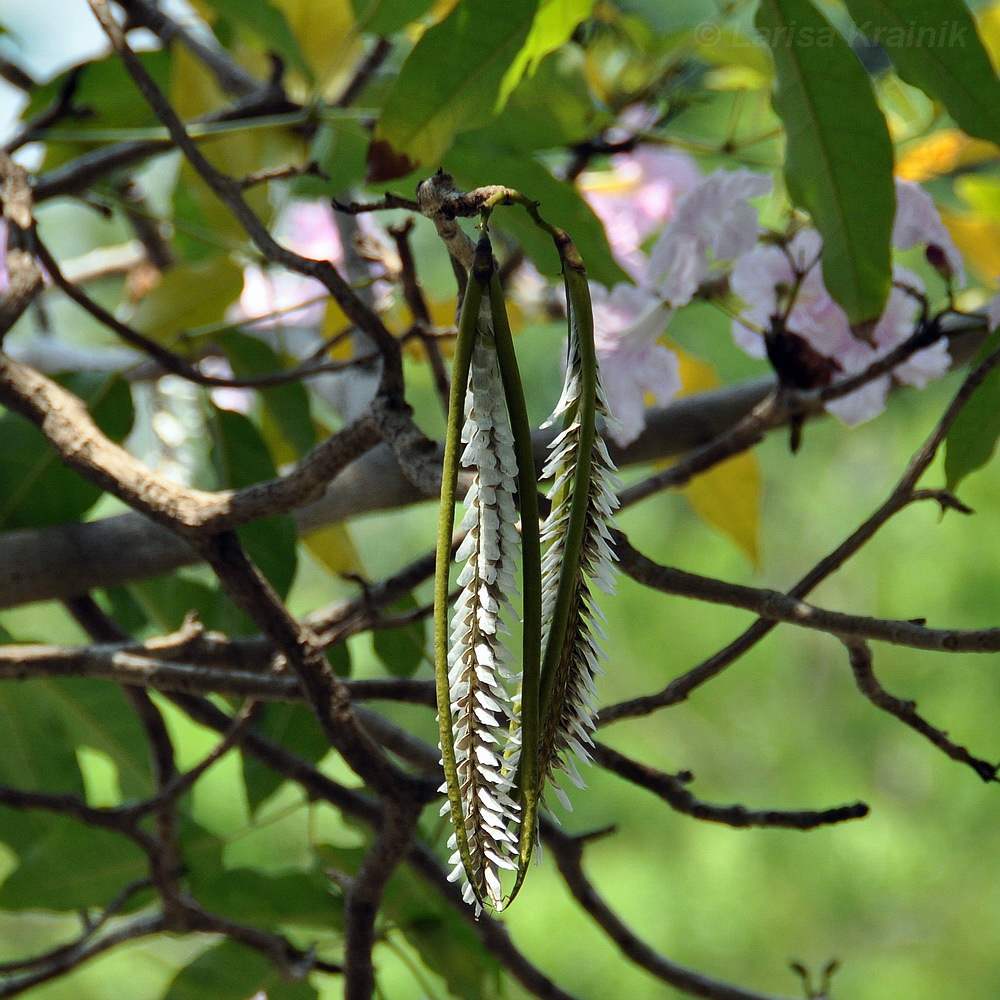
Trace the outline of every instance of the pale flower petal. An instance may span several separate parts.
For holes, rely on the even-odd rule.
[[[595,285],[592,291],[595,321],[595,341],[602,379],[611,414],[621,425],[610,426],[608,433],[619,445],[627,445],[640,434],[645,425],[645,397],[648,392],[660,403],[670,402],[680,389],[679,365],[675,353],[656,341],[669,323],[673,311],[648,292],[627,284],[619,284],[609,292]]]
[[[588,171],[580,179],[581,190],[585,199],[603,223],[613,253],[626,270],[639,281],[645,269],[646,259],[640,248],[644,241],[667,222],[673,213],[678,197],[693,188],[702,176],[697,164],[687,153],[662,147],[643,147],[633,152],[619,154],[614,157],[611,171]]]
[[[770,177],[747,170],[727,171],[720,168],[679,199],[673,216],[650,252],[648,284],[659,291],[676,307],[687,303],[693,295],[698,283],[706,277],[711,261],[732,260],[752,250],[758,239],[758,220],[756,210],[747,200],[769,193],[773,182]]]
[[[917,246],[935,245],[942,251],[957,285],[962,286],[965,282],[965,271],[962,256],[943,222],[931,196],[918,184],[897,179],[895,183],[896,209],[892,238],[895,247],[902,250]]]

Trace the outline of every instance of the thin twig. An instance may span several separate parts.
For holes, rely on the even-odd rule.
[[[698,800],[687,787],[691,774],[671,775],[631,759],[602,743],[596,743],[590,752],[598,765],[651,792],[668,803],[675,810],[698,819],[722,824],[737,828],[760,827],[773,827],[806,831],[867,816],[870,810],[866,804],[860,802],[819,810],[751,810],[740,804],[721,806]]]
[[[916,702],[898,698],[884,689],[874,674],[872,653],[865,642],[856,640],[844,640],[856,685],[861,693],[878,708],[896,718],[922,735],[952,759],[969,766],[986,782],[997,781],[998,766],[971,755],[967,749],[951,740],[945,732],[930,725],[916,710]]]

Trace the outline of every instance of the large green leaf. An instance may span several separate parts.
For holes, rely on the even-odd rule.
[[[328,879],[317,873],[296,872],[264,873],[247,867],[228,870],[217,869],[214,876],[200,881],[197,891],[199,902],[213,912],[233,920],[265,927],[295,925],[328,929],[343,926],[343,897],[333,893]]]
[[[993,456],[1000,433],[1000,367],[994,367],[973,394],[959,414],[947,435],[945,445],[945,471],[948,490],[954,490],[967,475],[985,466]],[[980,355],[981,360],[1000,345],[1000,329],[989,338]]]
[[[534,73],[543,58],[564,44],[571,36],[578,25],[589,17],[593,9],[595,0],[540,0],[532,26],[524,44],[505,74],[499,93],[499,101],[502,106],[526,73]]]
[[[307,982],[290,983],[283,980],[266,957],[227,940],[206,951],[192,963],[180,971],[171,983],[163,1000],[247,1000],[262,991],[270,1000],[314,1000],[317,991]]]
[[[143,729],[120,688],[107,682],[84,679],[57,679],[47,683],[52,697],[61,709],[67,729],[77,744],[101,751],[107,755],[116,766],[122,793],[137,800],[152,792],[148,744]]]
[[[103,131],[102,141],[110,138],[108,131],[159,125],[158,121],[121,62],[116,57],[88,62],[70,69],[32,90],[31,96],[22,114],[23,120],[28,121],[55,104],[61,94],[72,86],[73,108],[82,113],[63,118],[54,134],[60,138],[45,143],[45,168],[51,170],[99,144],[98,133]],[[166,87],[170,68],[170,53],[164,49],[140,53],[139,59],[161,87]]]
[[[375,34],[385,36],[395,33],[426,13],[431,4],[431,0],[352,0],[353,7],[360,29]]]
[[[373,646],[375,652],[391,675],[409,677],[415,674],[424,659],[427,642],[425,622],[419,621],[401,627],[389,629],[380,629],[373,632]],[[417,608],[418,604],[410,594],[385,609],[388,615],[403,613]]]
[[[34,426],[16,414],[4,413],[0,418],[0,502],[0,528],[8,529],[76,521],[102,496],[100,488],[88,482],[60,461],[44,437]],[[129,385],[118,376],[94,372],[71,375],[59,381],[86,402],[96,423],[112,440],[121,441],[131,428],[134,414]]]
[[[975,23],[965,3],[960,0],[846,0],[847,8],[859,29],[886,49],[902,78],[945,106],[957,124],[969,134],[1000,144],[1000,82],[977,32]]]
[[[880,316],[891,286],[891,235],[894,212],[891,145],[886,122],[875,101],[868,77],[846,42],[807,0],[761,0],[755,22],[771,49],[777,73],[773,104],[784,124],[787,140],[785,175],[792,201],[810,213],[824,240],[823,273],[825,285],[855,325]]]
[[[613,117],[594,102],[584,74],[582,53],[576,47],[567,47],[542,59],[533,75],[523,80],[511,96],[502,113],[482,129],[463,137],[462,143],[474,145],[487,137],[492,144],[525,151],[568,147],[600,133],[601,128],[611,123]]]
[[[413,48],[387,96],[368,153],[369,180],[382,181],[404,176],[421,167],[436,169],[457,134],[482,125],[492,117],[504,75],[524,43],[533,22],[538,0],[478,0],[474,3],[458,3],[444,20],[427,31]]]
[[[394,890],[386,905],[386,914],[391,917],[427,967],[443,979],[451,995],[462,1000],[487,1000],[501,995],[501,970],[495,958],[489,954],[461,916],[446,904],[421,881],[405,869],[400,869],[393,878]]]
[[[393,874],[386,888],[381,915],[386,923],[402,932],[425,966],[443,979],[451,995],[462,1000],[489,1000],[502,995],[500,966],[496,959],[486,951],[482,943],[460,914],[450,906],[426,883],[405,867],[399,867]],[[319,843],[316,851],[332,869],[350,875],[356,873],[366,853],[365,848],[347,848]]]
[[[317,164],[326,177],[302,176],[292,181],[292,190],[295,195],[308,198],[339,196],[363,180],[366,170],[366,157],[370,134],[362,123],[351,118],[323,115],[309,149],[309,159]]]
[[[284,383],[257,390],[265,408],[284,438],[298,456],[305,454],[316,442],[315,428],[310,410],[309,397],[301,381],[291,381]],[[283,366],[276,352],[261,339],[236,331],[228,331],[219,338],[235,374],[241,376],[260,375],[280,371]]]
[[[3,751],[0,755],[0,783],[24,789],[71,793],[82,796],[84,792],[83,780],[77,762],[73,736],[66,724],[66,718],[56,686],[50,681],[36,679],[22,682],[6,681],[0,685],[0,715],[3,719]]]
[[[298,70],[311,82],[313,78],[312,72],[303,55],[298,42],[283,12],[265,0],[206,0],[209,6],[236,27],[254,36],[273,52],[282,57],[287,64]]]
[[[278,703],[269,703],[260,710],[255,723],[255,731],[272,739],[288,750],[308,761],[317,763],[329,749],[329,743],[322,734],[312,713],[302,705]],[[254,812],[286,779],[252,755],[245,754],[241,761],[249,806]]]
[[[179,334],[189,332],[201,326],[217,323],[224,315],[227,309],[239,296],[243,286],[243,270],[227,253],[216,252],[199,260],[180,263],[166,271],[156,286],[139,303],[130,322],[149,337],[162,343],[173,344]]]
[[[571,184],[558,180],[539,162],[521,152],[471,144],[476,137],[470,136],[456,144],[445,160],[445,168],[455,175],[460,185],[467,188],[494,183],[515,188],[527,197],[540,202],[540,212],[547,221],[564,229],[570,234],[585,260],[589,277],[609,286],[628,279],[611,254],[604,228],[590,207]],[[559,259],[553,248],[551,237],[534,225],[522,209],[516,207],[494,212],[490,226],[510,233],[542,273],[556,278],[561,272]]]
[[[19,864],[0,888],[0,907],[12,909],[40,908],[61,911],[71,911],[105,905],[122,888],[147,874],[146,857],[133,842],[115,832],[97,828],[63,817],[56,817],[47,832],[19,850]]]
[[[276,471],[264,439],[251,421],[241,413],[212,407],[209,423],[212,440],[211,456],[221,487],[239,488],[275,478]],[[238,533],[249,554],[282,597],[288,594],[296,569],[297,532],[290,516],[276,516],[245,525]]]

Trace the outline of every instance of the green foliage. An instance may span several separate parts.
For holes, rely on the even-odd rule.
[[[423,620],[395,628],[376,630],[373,634],[373,646],[375,653],[392,676],[412,677],[426,658],[426,626]],[[391,615],[403,613],[416,609],[418,605],[412,595],[407,595],[386,609],[386,615]]]
[[[60,462],[38,430],[15,414],[3,413],[0,417],[0,452],[5,458],[0,464],[0,527],[5,529],[70,522],[83,516],[100,498],[102,491]],[[133,414],[129,385],[121,377],[99,373],[80,373],[67,376],[62,383],[86,403],[95,422],[112,441],[121,442],[132,426]]]
[[[392,35],[424,15],[431,5],[431,0],[351,0],[359,26],[364,30],[382,36]]]
[[[292,704],[272,703],[261,706],[255,720],[255,732],[270,738],[307,761],[317,763],[329,750],[328,742],[321,732],[312,713],[302,705]],[[250,754],[242,754],[241,758],[242,770],[247,797],[251,810],[255,812],[281,785],[283,780],[275,771]]]
[[[264,409],[273,423],[280,439],[290,445],[297,457],[301,457],[316,444],[316,432],[311,413],[309,394],[302,382],[290,380],[257,390]],[[276,352],[261,339],[235,331],[227,331],[218,338],[236,376],[253,376],[275,374],[285,367]]]
[[[269,226],[292,197],[367,201],[402,179],[401,194],[442,165],[465,188],[496,183],[518,188],[575,239],[592,279],[610,286],[628,279],[572,171],[583,163],[604,177],[625,161],[612,152],[640,103],[657,143],[691,152],[706,173],[717,164],[779,170],[782,135],[788,195],[823,233],[825,281],[855,323],[873,319],[886,300],[893,205],[891,132],[906,156],[926,140],[943,144],[919,164],[970,262],[992,281],[1000,198],[994,149],[968,159],[968,137],[1000,140],[1000,87],[986,51],[1000,52],[1000,6],[944,0],[845,0],[854,24],[877,35],[898,72],[870,78],[825,15],[848,27],[844,10],[815,0],[763,0],[749,7],[696,0],[458,0],[198,0],[222,53],[265,82],[268,51],[283,59],[286,103],[264,116],[194,131],[201,149],[233,177],[315,161],[323,175],[276,179],[244,191]],[[859,702],[837,641],[783,627],[733,671],[660,719],[636,720],[613,732],[623,750],[666,772],[692,767],[705,800],[814,808],[860,796],[873,800],[871,821],[810,834],[706,828],[593,767],[564,827],[570,835],[617,825],[617,836],[587,843],[588,870],[623,919],[662,953],[773,995],[795,993],[783,956],[844,956],[834,993],[862,1000],[955,996],[991,996],[997,960],[981,943],[999,934],[996,876],[980,862],[1000,850],[994,800],[980,782]],[[88,294],[159,342],[183,352],[221,349],[236,375],[270,374],[299,363],[245,328],[228,327],[248,262],[261,263],[243,228],[189,166],[165,156],[135,164],[116,143],[166,135],[119,61],[96,58],[32,88],[21,123],[48,110],[73,87],[73,109],[40,140],[39,178],[110,149],[120,159],[71,192],[74,205],[39,203],[40,229],[59,258],[99,252],[73,263]],[[373,834],[355,815],[319,803],[247,749],[233,749],[177,802],[182,885],[205,909],[339,961],[344,947],[344,895],[320,865],[355,875]],[[978,628],[995,623],[997,484],[982,475],[1000,436],[1000,374],[991,372],[947,435],[942,475],[978,513],[974,528],[914,504],[828,584],[820,602],[900,619]],[[237,489],[272,479],[340,420],[311,379],[248,391],[229,411],[207,390],[190,388],[172,417],[187,433],[179,446],[152,428],[148,369],[124,377],[89,372],[62,378],[110,438],[204,489]],[[794,460],[776,434],[761,445],[761,574],[780,588],[833,548],[883,497],[956,382],[899,396],[878,424],[846,433],[832,421],[810,422]],[[154,793],[149,741],[123,690],[113,684],[80,677],[0,682],[0,786],[88,800],[135,802]],[[126,885],[149,874],[148,860],[129,838],[47,809],[0,808],[0,961],[66,943]],[[486,946],[490,924],[473,925],[406,861],[392,876],[375,926],[377,987],[383,997],[444,996],[473,1000],[520,994]],[[282,982],[264,955],[227,940],[157,938],[106,955],[36,995],[113,996],[124,981],[139,996],[230,1000],[339,997],[341,978]],[[339,524],[315,559],[303,559],[290,516],[241,528],[245,547],[298,617],[358,591],[340,578],[363,563],[376,580],[426,552],[431,534],[426,505]],[[610,668],[599,684],[604,704],[659,690],[745,627],[746,614],[651,595],[626,579],[607,608]],[[661,998],[665,987],[628,963],[569,902],[547,854],[507,919],[513,942],[557,984],[577,997]],[[39,432],[13,412],[0,412],[0,530],[43,529],[116,513],[108,498],[58,460]],[[989,670],[956,674],[942,654],[875,647],[884,684],[991,760],[1000,693]],[[190,613],[228,637],[259,634],[204,566],[190,566],[95,595],[122,628],[144,640],[178,629]],[[671,495],[628,510],[622,525],[664,563],[758,585],[745,561]],[[386,675],[427,680],[426,627],[420,622],[337,643],[325,652],[333,672],[368,684]],[[178,40],[139,57],[187,121],[238,102]],[[359,780],[334,753],[304,705],[267,703],[254,729],[353,791]],[[765,370],[732,350],[728,316],[701,302],[669,331],[730,379]],[[557,395],[562,345],[537,313],[517,335],[530,410],[546,413]],[[161,273],[101,268],[133,234],[119,204],[126,179],[147,196],[139,211],[173,256]],[[105,348],[109,337],[50,286],[7,343],[71,331],[73,345]],[[522,251],[547,277],[561,272],[551,241],[519,210],[497,210],[490,221],[501,263]],[[1,642],[86,642],[68,613],[54,602],[2,612]],[[444,251],[422,220],[411,237],[438,333],[452,324],[454,285]],[[422,355],[407,358],[407,398],[422,429],[440,427],[440,406]],[[219,742],[157,695],[185,767]],[[395,335],[406,329],[399,284],[343,270],[358,292],[382,304]],[[375,704],[378,711],[433,744],[433,713],[423,705]],[[449,856],[435,803],[419,824],[419,846]],[[790,207],[780,191],[767,206],[766,224],[783,231]],[[4,56],[31,56],[34,44],[18,30],[4,36]],[[979,311],[990,285],[954,291],[961,310]],[[379,614],[405,613],[430,599],[425,585]],[[368,76],[356,74],[384,36],[390,53]],[[50,31],[62,27],[60,3],[43,0]],[[122,917],[158,904],[147,891],[131,900]],[[931,312],[946,301],[939,284],[928,282]],[[152,989],[132,973],[148,965],[159,978]],[[738,506],[713,489],[730,522]],[[339,102],[352,80],[362,85],[353,102]],[[213,695],[231,713],[239,700]]]
[[[147,875],[148,869],[145,856],[135,844],[118,833],[85,825],[75,820],[57,817],[45,833],[20,848],[17,867],[0,888],[0,907],[16,910],[37,908],[69,912],[87,909],[104,904],[129,884]]]
[[[214,10],[234,27],[252,34],[270,50],[283,59],[288,65],[301,72],[307,80],[312,81],[312,72],[303,55],[296,37],[289,25],[284,13],[266,0],[205,0]]]
[[[1000,433],[1000,367],[993,367],[973,393],[969,401],[959,413],[946,438],[945,445],[945,472],[948,489],[955,489],[971,473],[986,466],[994,454]],[[979,357],[983,359],[1000,345],[1000,331],[988,339]]]
[[[244,1000],[262,991],[272,1000],[313,1000],[317,995],[315,988],[306,982],[290,983],[282,980],[265,956],[229,941],[224,941],[213,946],[176,975],[163,1000]]]
[[[823,239],[823,275],[826,286],[854,324],[876,319],[881,313],[890,289],[890,241],[894,211],[892,180],[892,150],[885,119],[875,102],[867,76],[853,53],[825,18],[806,0],[761,0],[755,21],[774,57],[776,76],[774,105],[785,126],[787,141],[785,175],[789,193],[796,204],[809,211]]]
[[[211,439],[211,458],[219,486],[237,489],[275,478],[277,471],[263,437],[252,421],[241,413],[212,406],[209,411],[209,431]],[[297,534],[290,516],[277,516],[250,523],[237,531],[248,552],[281,596],[287,595],[296,571],[297,561]]]
[[[491,118],[507,69],[527,38],[535,14],[536,0],[479,0],[473,4],[458,4],[446,19],[426,32],[411,52],[387,96],[373,136],[368,159],[369,180],[379,182],[404,176],[419,168],[433,173],[458,134],[483,124]]]
[[[888,51],[901,77],[944,105],[958,125],[970,135],[993,142],[1000,142],[1000,82],[980,39],[967,6],[958,0],[847,0],[847,7],[856,23]]]

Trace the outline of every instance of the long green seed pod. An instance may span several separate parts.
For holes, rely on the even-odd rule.
[[[539,794],[538,760],[541,629],[541,558],[537,488],[530,426],[507,313],[498,276],[494,273],[490,285],[490,303],[497,354],[518,468],[518,495],[521,520],[522,599],[522,655],[520,675],[520,714],[514,726],[521,746],[516,785],[522,813],[528,808],[533,814]],[[521,823],[518,850],[518,877],[506,905],[512,901],[523,880],[532,851],[535,825]]]
[[[562,416],[563,429],[553,442],[543,477],[555,477],[549,495],[553,505],[540,534],[546,546],[542,567],[543,652],[540,693],[541,723],[539,767],[567,808],[570,804],[552,776],[553,767],[565,771],[575,784],[583,784],[566,751],[571,750],[584,762],[591,761],[587,747],[592,744],[595,675],[599,672],[600,613],[593,600],[590,584],[608,593],[614,589],[609,529],[617,502],[614,466],[596,426],[597,415],[608,416],[607,404],[599,381],[589,286],[582,260],[566,233],[556,229],[553,235],[562,260],[568,307],[569,338],[567,372],[562,396],[550,421]],[[525,808],[524,823],[535,822],[530,808]]]
[[[454,828],[453,843],[459,856],[458,874],[463,868],[469,874],[470,902],[484,903],[489,894],[483,877],[476,878],[475,873],[482,870],[482,858],[473,859],[463,792],[463,778],[459,766],[459,755],[467,765],[469,748],[466,744],[457,751],[453,713],[453,687],[450,682],[449,601],[449,576],[455,500],[467,389],[474,350],[478,339],[483,291],[493,269],[491,248],[480,241],[473,268],[473,280],[468,281],[462,308],[454,359],[442,477],[440,515],[436,555],[434,606],[436,687],[441,750],[448,801]]]

